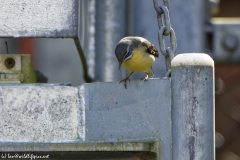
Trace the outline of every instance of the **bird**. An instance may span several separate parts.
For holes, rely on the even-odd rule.
[[[127,81],[131,82],[130,81],[130,76],[135,72],[143,72],[147,75],[143,78],[140,79],[146,81],[150,78],[153,78],[154,74],[152,68],[152,66],[155,61],[155,57],[158,57],[159,55],[158,51],[155,46],[146,39],[142,37],[131,36],[129,37],[125,37],[120,40],[117,45],[115,50],[115,54],[117,59],[119,63],[119,69],[120,69],[122,65],[126,70],[132,71],[127,77],[119,82],[119,84],[123,82],[126,89],[127,89]]]

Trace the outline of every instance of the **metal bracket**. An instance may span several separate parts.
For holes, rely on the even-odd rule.
[[[216,63],[239,63],[240,61],[240,19],[238,18],[213,18],[211,21],[212,27],[211,35],[212,33],[212,40],[211,44],[212,50],[211,56],[212,56]]]
[[[31,56],[27,54],[4,54],[0,55],[0,83],[34,83],[36,82],[35,73],[33,66],[31,62]]]

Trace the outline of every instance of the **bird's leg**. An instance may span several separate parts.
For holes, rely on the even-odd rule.
[[[153,75],[149,75],[149,78],[147,79],[150,79],[154,77]]]
[[[148,80],[149,78],[147,73],[145,77],[140,79],[140,80],[144,80],[144,82]],[[151,76],[150,78],[152,78]]]
[[[146,76],[145,77],[140,79],[140,80],[144,80],[145,83],[148,79],[150,79],[154,77],[154,73],[152,69],[152,68],[151,66],[147,72],[145,72]]]
[[[130,83],[130,81],[129,77],[135,72],[132,72],[128,75],[130,76],[128,76],[124,79],[119,82],[119,83],[124,82],[124,85],[127,90],[127,79]]]

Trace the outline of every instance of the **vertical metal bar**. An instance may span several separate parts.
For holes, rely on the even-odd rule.
[[[92,62],[94,58],[94,54],[91,49],[91,52],[88,45],[89,44],[91,44],[90,41],[93,36],[91,33],[89,28],[93,27],[94,24],[91,23],[89,16],[92,13],[89,13],[89,9],[91,6],[91,4],[92,0],[87,1],[81,0],[79,0],[78,3],[78,35],[75,39],[74,37],[74,42],[76,46],[78,53],[82,63],[83,73],[84,74],[83,76],[86,83],[89,83],[93,81],[94,69],[93,70],[94,64],[90,63]]]
[[[79,10],[79,14],[78,21],[79,19],[78,25],[79,23],[78,30],[78,38],[81,44],[82,49],[84,53],[84,57],[86,60],[86,66],[84,67],[88,70],[84,70],[84,74],[89,76],[90,79],[94,79],[95,75],[95,18],[96,13],[95,4],[95,0],[79,0],[78,3],[79,3],[79,7],[78,12]],[[87,83],[90,82],[86,80],[86,77],[85,79]]]
[[[215,143],[214,134],[215,130],[214,121],[214,78],[214,62],[208,55],[204,54],[197,53],[195,54],[182,54],[178,55],[173,59],[172,64],[172,76],[171,80],[172,96],[172,136],[173,160],[201,160],[199,159],[208,160],[215,160]]]
[[[122,38],[126,35],[127,31],[126,32],[127,25],[126,14],[127,4],[126,0],[117,1],[107,0],[102,0],[100,1],[96,1],[96,54],[95,79],[98,81],[113,81],[121,79],[121,73],[118,69],[118,64],[114,52],[116,45],[119,41]]]

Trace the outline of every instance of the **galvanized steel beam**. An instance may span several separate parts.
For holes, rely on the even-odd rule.
[[[120,80],[122,76],[120,71],[118,69],[118,63],[116,58],[114,52],[116,45],[119,41],[121,39],[126,36],[127,32],[127,19],[126,21],[127,13],[127,0],[116,1],[108,0],[102,1],[96,1],[96,47],[95,52],[96,50],[95,69],[95,79],[98,81],[113,81]]]
[[[212,59],[207,54],[199,53],[195,54],[180,54],[175,57],[171,63],[172,67],[171,90],[172,88],[172,143],[173,151],[172,149],[173,160],[183,160],[190,159],[188,160],[202,159],[215,160],[215,127],[214,118],[215,110],[214,105],[215,101],[214,94],[214,63]]]
[[[27,0],[1,0],[0,3],[1,7],[0,14],[0,37],[40,37],[63,38],[70,38],[77,37],[78,19],[78,0],[68,0],[70,1],[62,0],[54,0],[50,1],[46,0],[37,1]]]

